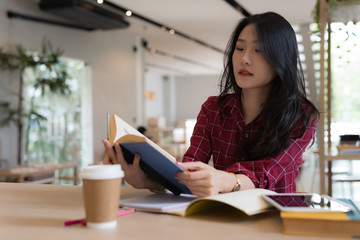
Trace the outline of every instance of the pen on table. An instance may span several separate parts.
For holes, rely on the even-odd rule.
[[[78,220],[72,220],[66,221],[65,220],[64,225],[67,226],[75,224],[79,223],[84,219],[76,219]]]
[[[65,221],[64,224],[66,226],[72,225],[74,224],[81,223],[82,225],[86,225],[86,219],[76,219],[78,220],[73,220]],[[122,216],[136,212],[135,211],[135,209],[131,208],[133,209],[122,209],[118,211],[117,216]]]
[[[135,209],[133,208],[129,209],[123,209],[118,211],[117,215],[118,217],[121,216],[133,213],[135,212]]]

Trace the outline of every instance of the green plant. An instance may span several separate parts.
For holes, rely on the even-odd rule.
[[[326,10],[331,24],[332,22],[332,14],[339,8],[337,7],[356,5],[356,4],[360,4],[360,0],[327,0],[328,6]],[[313,29],[313,34],[319,36],[320,38],[320,0],[317,0],[315,7],[312,13],[314,18],[315,25]],[[343,39],[345,44],[350,38],[351,37],[357,37],[355,33],[346,30],[345,29],[347,37]],[[350,19],[349,22],[345,22],[343,23],[345,26],[352,22]],[[341,48],[341,44],[337,44],[336,48]],[[352,7],[347,8],[351,11],[352,11]],[[351,51],[351,49],[348,49],[349,54]],[[334,32],[334,30],[331,31]]]
[[[328,10],[331,17],[332,12],[335,11],[338,6],[349,4],[350,5],[355,4],[359,4],[360,2],[360,0],[327,0],[329,6]],[[314,20],[314,22],[319,24],[320,22],[320,0],[317,0],[316,4],[312,13]]]
[[[49,41],[45,38],[42,42],[41,47],[41,51],[38,53],[30,51],[19,45],[15,46],[15,51],[11,52],[5,52],[0,48],[0,70],[5,71],[15,72],[19,73],[17,97],[17,103],[15,107],[10,101],[4,101],[0,102],[0,127],[7,126],[12,123],[17,127],[18,150],[17,162],[19,165],[23,164],[23,156],[22,151],[24,142],[23,141],[25,138],[26,148],[27,150],[29,127],[32,124],[37,124],[40,126],[47,119],[36,111],[36,107],[33,105],[36,90],[40,90],[42,96],[47,89],[52,93],[64,95],[70,93],[70,89],[66,81],[68,75],[65,68],[62,67],[62,63],[59,58],[63,53],[64,51],[60,49],[54,49]],[[34,91],[29,103],[24,102],[24,72],[27,68],[42,69],[42,71],[38,71],[33,85]],[[24,131],[25,122],[27,124],[28,128]],[[24,106],[28,104],[28,109]]]

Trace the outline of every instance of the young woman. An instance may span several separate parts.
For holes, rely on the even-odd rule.
[[[211,97],[203,104],[197,120],[191,140],[191,144],[185,155],[181,167],[189,171],[175,175],[177,180],[187,186],[195,195],[205,196],[253,188],[265,188],[278,192],[296,192],[296,181],[302,161],[303,152],[314,137],[319,116],[318,110],[307,98],[305,90],[303,74],[298,52],[296,37],[291,25],[281,16],[272,12],[268,12],[244,18],[236,27],[229,41],[225,56],[225,67],[221,80],[219,97]],[[125,180],[136,188],[147,188],[153,190],[162,190],[161,186],[147,177],[139,167],[140,156],[136,155],[132,165],[126,164],[119,147],[115,147],[116,153],[112,150],[109,143],[105,139],[104,144],[109,154],[105,156],[104,163],[108,163],[110,158],[114,162],[121,164],[125,172]],[[207,164],[212,156],[214,167]]]

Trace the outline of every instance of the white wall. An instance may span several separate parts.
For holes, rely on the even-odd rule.
[[[52,43],[54,47],[58,47],[65,50],[64,56],[84,60],[89,64],[92,70],[92,100],[94,148],[94,161],[102,160],[103,150],[101,139],[106,137],[106,113],[116,113],[131,124],[135,125],[136,113],[136,87],[135,83],[136,69],[135,55],[133,49],[135,38],[122,30],[100,31],[88,32],[27,21],[15,19],[8,19],[6,16],[6,11],[11,10],[37,16],[41,16],[42,12],[37,9],[35,1],[21,0],[9,0],[5,1],[0,1],[0,47],[4,49],[8,49],[16,44],[20,44],[29,49],[36,50],[40,50],[41,41],[45,35]],[[2,152],[0,157],[8,159],[12,165],[16,164],[16,132],[14,127],[8,129],[0,127],[0,134],[2,145]],[[0,77],[1,90],[10,84],[4,78],[4,73]],[[4,100],[8,98],[2,90],[0,100]],[[33,14],[29,11],[33,9]]]
[[[163,77],[163,82],[164,102],[164,116],[166,120],[166,124],[169,126],[175,125],[177,121],[176,116],[177,109],[176,104],[176,88],[175,83],[176,81],[174,76],[171,76],[167,75]]]
[[[175,126],[179,121],[191,118],[196,118],[200,110],[202,104],[209,96],[218,95],[219,91],[218,85],[220,76],[216,75],[183,76],[172,76],[168,74],[162,74],[151,71],[147,71],[145,74],[145,89],[148,91],[154,91],[157,95],[157,100],[148,100],[145,102],[146,110],[146,119],[149,117],[165,117],[167,126]]]
[[[145,119],[148,119],[150,117],[163,117],[164,115],[164,101],[163,80],[163,75],[159,73],[152,71],[146,71],[145,74],[145,90],[153,92],[157,95],[156,99],[149,100],[145,100]],[[146,125],[146,120],[145,123]]]
[[[200,110],[202,103],[210,96],[219,95],[219,88],[218,86],[220,77],[217,75],[202,75],[200,76],[186,76],[176,77],[175,87],[176,89],[176,117],[177,121],[192,118],[196,118]]]

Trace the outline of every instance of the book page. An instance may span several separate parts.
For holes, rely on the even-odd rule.
[[[114,114],[113,114],[109,116],[109,141],[112,145],[116,142],[121,142],[118,140],[122,138],[125,136],[130,135],[127,138],[126,142],[134,142],[145,141],[146,137],[139,132],[134,128],[127,123],[116,115]]]
[[[248,215],[254,215],[265,211],[272,206],[263,199],[261,195],[264,194],[275,194],[275,192],[265,189],[255,188],[257,189],[252,189],[235,192],[220,194],[203,198],[199,198],[193,201],[187,208],[186,212],[186,216],[190,215],[197,212],[205,210],[206,208],[216,204],[216,202],[220,204],[221,203],[226,204],[240,210]],[[206,203],[211,201],[215,203]]]
[[[126,199],[120,201],[120,206],[135,208],[139,210],[172,214],[182,216],[188,216],[223,204],[231,206],[249,215],[254,215],[265,211],[272,206],[263,199],[261,195],[264,194],[275,194],[275,192],[265,189],[250,189],[237,192],[226,193],[202,198],[196,198],[196,196],[187,194],[182,194],[179,196],[169,193],[153,194],[141,197]]]
[[[120,143],[141,142],[147,142],[170,160],[174,162],[176,162],[176,158],[174,157],[159,146],[155,143],[139,132],[115,114],[113,114],[109,116],[109,140],[110,144],[114,144],[116,142]]]
[[[196,196],[187,194],[177,195],[170,193],[160,193],[156,194],[153,194],[141,197],[132,198],[128,199],[124,199],[120,200],[120,206],[134,208],[140,210],[154,212],[170,213],[178,215],[184,215],[185,210],[188,205],[192,200],[196,199]]]

